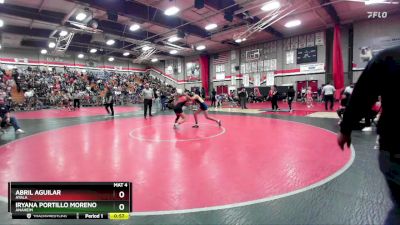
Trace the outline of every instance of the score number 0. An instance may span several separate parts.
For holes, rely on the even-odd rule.
[[[122,200],[125,196],[125,195],[124,191],[120,191],[118,195]],[[124,210],[125,206],[124,204],[119,204],[119,210],[122,211]]]

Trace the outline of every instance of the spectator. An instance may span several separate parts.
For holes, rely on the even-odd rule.
[[[26,133],[23,131],[18,124],[17,119],[16,121],[15,117],[11,117],[10,114],[9,107],[5,105],[5,103],[3,99],[0,99],[0,119],[1,133],[5,133],[5,129],[7,129],[10,125],[13,126],[14,129],[16,134]]]
[[[287,94],[289,109],[291,113],[292,111],[292,103],[294,99],[295,95],[295,92],[293,86],[290,86],[288,91]]]
[[[354,85],[352,82],[350,85],[345,88],[344,93],[351,95],[353,91],[354,87]]]
[[[341,96],[340,104],[340,108],[337,110],[337,114],[338,114],[340,120],[339,123],[340,124],[342,120],[342,117],[348,103],[349,97],[351,95],[344,93]]]
[[[166,110],[166,106],[167,98],[166,93],[163,91],[161,91],[160,96],[161,94],[160,98],[161,104],[161,110],[164,111]]]
[[[75,91],[73,95],[73,99],[74,109],[80,108],[81,93],[79,91]]]
[[[248,94],[247,90],[246,89],[243,85],[238,91],[238,95],[240,103],[241,108],[243,109],[247,109],[246,102],[247,102]]]
[[[203,86],[201,89],[201,97],[204,99],[206,99],[206,94],[205,89]]]
[[[334,94],[336,90],[330,83],[328,83],[323,87],[322,91],[322,93],[325,103],[325,109],[328,110],[328,102],[330,102],[330,110],[333,110],[334,104]]]
[[[214,88],[213,89],[211,95],[211,105],[212,107],[216,107],[216,92]]]
[[[374,104],[379,95],[382,99],[381,105],[382,109],[377,131],[379,135],[379,162],[381,171],[385,177],[388,186],[392,194],[393,208],[387,217],[384,224],[399,224],[400,220],[400,197],[399,193],[400,187],[400,150],[399,133],[395,131],[400,127],[400,122],[398,119],[398,89],[397,87],[400,82],[400,46],[384,50],[379,53],[370,61],[358,80],[355,86],[348,105],[344,113],[338,138],[338,144],[343,149],[344,145],[350,146],[351,142],[351,135],[354,125],[360,121],[360,119],[366,115]]]
[[[146,83],[144,88],[142,92],[142,94],[144,101],[144,117],[146,120],[147,116],[147,110],[149,110],[149,116],[152,117],[152,101],[155,99],[154,92],[150,87],[149,89],[149,85],[150,84]]]
[[[307,108],[309,108],[313,107],[313,98],[312,94],[311,87],[308,87],[306,93],[306,100]]]
[[[301,92],[301,102],[306,102],[306,98],[305,100],[306,94],[306,88],[304,87],[302,87]]]
[[[272,108],[273,111],[277,111],[279,110],[278,101],[278,94],[277,87],[276,85],[272,85],[268,95],[271,100]]]
[[[318,98],[318,102],[319,102],[323,101],[322,92],[322,90],[323,86],[322,86],[318,88],[317,92]]]
[[[114,116],[114,112],[113,105],[114,101],[113,94],[110,87],[108,87],[107,86],[105,95],[104,100],[104,105],[106,110],[109,115]],[[110,112],[109,110],[108,108],[110,108]]]

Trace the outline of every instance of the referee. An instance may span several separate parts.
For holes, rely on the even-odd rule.
[[[149,115],[150,117],[152,116],[151,112],[152,113],[151,109],[152,107],[152,102],[155,98],[153,89],[149,88],[149,84],[147,83],[146,82],[145,87],[142,92],[142,94],[144,101],[144,117],[146,120],[147,114],[147,110],[149,107]]]

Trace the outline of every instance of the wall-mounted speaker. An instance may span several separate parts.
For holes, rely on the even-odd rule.
[[[118,21],[118,16],[117,12],[113,11],[109,10],[111,11],[107,11],[107,16],[109,21],[110,20],[116,22]]]
[[[178,30],[177,33],[177,37],[182,38],[186,37],[185,36],[185,35],[184,31],[180,30]]]
[[[194,7],[195,5],[195,8],[199,9],[203,8],[205,3],[204,4],[204,0],[195,0]]]
[[[225,11],[224,15],[224,19],[230,22],[234,21],[233,20],[233,12],[231,11]]]

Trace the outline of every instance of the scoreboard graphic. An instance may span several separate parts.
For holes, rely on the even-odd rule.
[[[8,210],[12,215],[12,219],[103,219],[122,220],[129,219],[129,213],[132,212],[132,184],[128,182],[38,182],[8,182]]]

